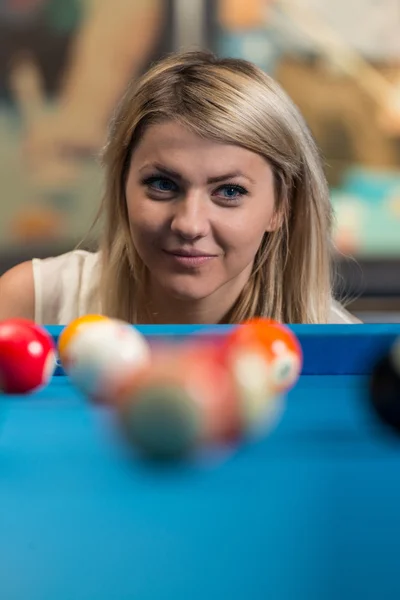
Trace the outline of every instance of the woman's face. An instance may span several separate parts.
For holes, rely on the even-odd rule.
[[[238,146],[218,143],[198,136],[173,121],[150,126],[145,132],[132,157],[126,188],[126,197],[132,238],[139,255],[149,270],[150,283],[154,290],[181,300],[198,301],[218,293],[224,295],[239,294],[249,277],[255,256],[265,233],[274,229],[274,187],[271,166],[259,155]]]

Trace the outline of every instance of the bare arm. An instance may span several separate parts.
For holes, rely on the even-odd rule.
[[[0,320],[11,318],[26,318],[34,321],[35,305],[35,301],[34,284],[32,262],[27,261],[7,271],[0,279]]]

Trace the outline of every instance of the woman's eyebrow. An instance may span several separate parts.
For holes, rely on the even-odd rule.
[[[154,168],[166,175],[174,178],[181,181],[185,181],[185,177],[184,177],[178,172],[172,169],[171,169],[160,163],[147,163],[138,170],[141,171],[150,167]],[[249,176],[238,170],[221,175],[215,176],[208,178],[207,182],[208,184],[221,182],[230,179],[240,177],[248,179],[252,184],[256,183]]]

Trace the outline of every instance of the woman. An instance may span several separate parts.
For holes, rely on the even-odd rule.
[[[234,323],[260,314],[288,323],[346,323],[357,322],[333,300],[331,277],[331,211],[328,188],[315,144],[299,112],[274,80],[249,62],[232,59],[218,59],[209,53],[191,52],[166,58],[129,86],[112,121],[103,157],[106,177],[105,191],[101,213],[104,225],[98,252],[89,253],[78,250],[59,257],[23,263],[5,274],[0,282],[0,318],[23,316],[47,324],[64,324],[80,315],[96,311],[134,323]]]

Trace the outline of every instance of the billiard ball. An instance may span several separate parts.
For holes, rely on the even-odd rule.
[[[400,434],[400,338],[398,338],[391,347],[374,365],[370,379],[369,386],[369,397],[370,403],[375,413],[382,422]]]
[[[240,419],[233,381],[227,369],[218,358],[218,352],[214,353],[212,347],[200,346],[196,348],[192,346],[160,351],[155,354],[151,366],[137,377],[125,382],[125,389],[120,389],[118,407],[118,419],[125,438],[140,454],[153,459],[179,459],[186,458],[202,448],[217,446],[231,446],[240,437]]]
[[[63,333],[59,341],[59,350],[62,366],[72,382],[87,398],[97,403],[113,403],[119,384],[127,374],[134,375],[148,364],[151,359],[151,354],[149,344],[142,334],[135,328],[124,322],[107,318],[81,320],[77,323],[72,322]]]
[[[0,389],[6,394],[26,394],[48,384],[56,365],[56,348],[52,338],[45,329],[26,319],[10,319],[0,322]]]
[[[87,326],[101,322],[108,321],[108,317],[98,314],[89,314],[77,318],[71,321],[62,331],[58,340],[58,348],[59,356],[62,362],[67,360],[67,350],[71,340]]]
[[[279,394],[273,389],[270,373],[262,353],[256,350],[238,348],[227,357],[227,363],[235,383],[237,400],[239,405],[242,437],[253,437],[260,434],[264,436],[276,426],[284,411],[286,403],[284,394]]]
[[[295,383],[299,375],[302,364],[302,353],[300,344],[290,329],[270,319],[258,319],[250,320],[239,326],[227,335],[221,346],[221,350],[224,355],[224,359],[232,374],[236,385],[236,391],[240,408],[242,431],[242,435],[251,437],[260,435],[264,436],[276,426],[284,412],[286,404],[285,394]]]
[[[295,334],[286,326],[270,319],[254,318],[240,325],[228,334],[226,342],[233,358],[242,363],[246,362],[246,368],[250,368],[250,357],[256,357],[252,362],[254,370],[258,371],[260,379],[264,378],[271,394],[275,395],[286,393],[297,382],[302,368],[303,358],[301,346]],[[257,377],[256,372],[253,377]]]

